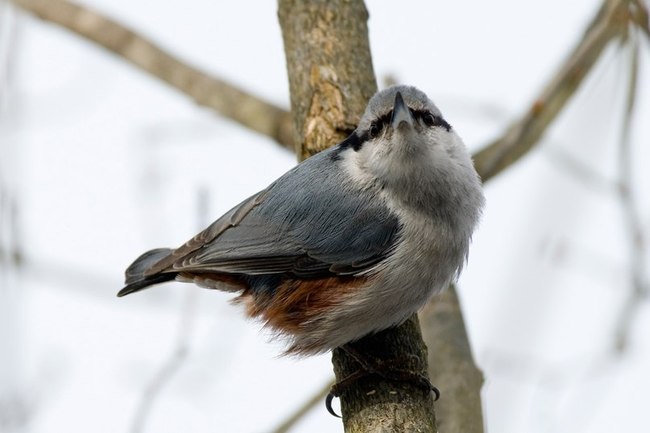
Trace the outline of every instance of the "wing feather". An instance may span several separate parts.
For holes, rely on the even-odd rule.
[[[162,272],[214,272],[257,275],[289,274],[300,277],[315,277],[331,275],[353,275],[366,273],[391,253],[399,231],[398,220],[380,200],[376,200],[369,191],[357,188],[339,164],[332,164],[331,150],[320,153],[303,163],[300,171],[292,170],[279,179],[267,189],[242,202],[202,232],[150,268],[145,275],[151,275]]]

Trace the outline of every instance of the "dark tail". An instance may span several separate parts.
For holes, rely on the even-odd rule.
[[[144,275],[147,270],[162,259],[170,254],[172,250],[165,248],[150,250],[139,257],[129,266],[125,272],[125,280],[126,286],[118,292],[117,296],[121,297],[139,291],[153,285],[173,280],[175,279],[177,273],[160,273],[145,277]]]

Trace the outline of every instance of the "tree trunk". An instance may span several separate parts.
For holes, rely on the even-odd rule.
[[[294,128],[294,141],[299,159],[304,159],[341,141],[355,129],[368,101],[377,90],[369,46],[367,26],[368,13],[362,1],[321,1],[279,0],[279,17],[283,35],[289,80]]]
[[[328,0],[279,0],[279,18],[283,33],[290,87],[296,149],[301,160],[341,141],[354,130],[368,101],[377,89],[369,47],[367,23],[368,14],[363,1]],[[436,432],[432,395],[412,383],[388,381],[377,376],[368,376],[355,383],[341,395],[341,405],[345,432]],[[362,339],[352,346],[370,359],[379,359],[388,362],[397,369],[415,370],[427,375],[426,347],[423,342],[416,315],[403,325]],[[358,370],[360,365],[344,351],[338,348],[333,354],[334,371],[339,381]]]

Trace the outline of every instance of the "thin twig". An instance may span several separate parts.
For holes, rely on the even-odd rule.
[[[650,38],[650,26],[649,13],[647,8],[645,4],[641,1],[634,1],[631,6],[633,9],[630,18],[646,37]]]
[[[329,382],[315,393],[306,401],[298,409],[276,428],[271,433],[287,433],[308,413],[317,405],[322,403],[325,397],[326,397],[334,383],[335,382]]]
[[[626,36],[629,24],[633,23],[647,28],[647,10],[640,0],[605,0],[602,6],[581,40],[571,53],[559,71],[551,80],[523,117],[512,125],[501,138],[494,141],[476,154],[474,159],[477,170],[485,182],[514,163],[527,153],[537,144],[549,125],[557,116],[575,92],[583,79],[591,69],[609,42],[618,37]]]
[[[145,424],[157,398],[160,396],[164,386],[168,384],[173,376],[180,368],[187,357],[189,350],[189,339],[193,325],[196,309],[196,297],[197,291],[190,290],[185,293],[183,306],[181,312],[181,317],[178,336],[173,352],[154,377],[145,389],[136,410],[131,428],[131,433],[140,433],[144,431]]]
[[[4,266],[10,262],[9,257],[10,257],[9,250],[9,246],[4,244],[8,243],[7,242],[5,233],[6,227],[9,227],[8,208],[8,194],[5,194],[5,188],[2,181],[2,177],[0,177],[0,269]]]
[[[577,180],[582,184],[598,192],[613,193],[618,193],[618,183],[612,179],[608,178],[603,174],[583,161],[573,156],[566,150],[566,146],[561,146],[549,146],[545,148],[546,154],[552,161],[554,166],[562,169],[573,178]]]
[[[633,190],[634,185],[633,156],[631,145],[631,132],[638,85],[639,51],[639,45],[636,33],[631,32],[629,43],[631,52],[630,63],[630,75],[619,150],[619,196],[628,238],[631,269],[631,291],[620,313],[615,344],[617,351],[622,352],[627,347],[630,329],[633,323],[642,300],[646,298],[649,292],[648,280],[645,273],[646,253],[646,244],[640,214]]]
[[[255,96],[234,85],[191,66],[170,54],[143,36],[90,8],[65,0],[11,0],[19,7],[46,21],[57,24],[109,50],[189,96],[198,104],[211,108],[223,116],[235,121],[252,130],[270,137],[283,146],[293,151],[292,132],[292,118],[287,111]]]
[[[0,114],[7,108],[7,97],[9,93],[9,82],[12,70],[16,64],[15,58],[16,54],[16,44],[17,30],[15,13],[6,1],[0,1]]]
[[[137,407],[131,428],[131,433],[140,433],[144,431],[144,427],[153,406],[165,385],[168,384],[187,358],[189,351],[189,342],[193,327],[197,309],[197,299],[198,291],[190,290],[185,293],[184,302],[181,309],[179,330],[174,350],[144,391]],[[209,196],[207,188],[199,188],[197,195],[197,226],[204,227],[209,213]]]

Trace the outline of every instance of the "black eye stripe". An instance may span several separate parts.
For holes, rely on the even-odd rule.
[[[383,125],[378,124],[378,122],[373,122],[368,130],[368,135],[372,138],[377,137],[383,128]]]
[[[391,110],[372,122],[370,127],[366,130],[360,133],[359,138],[361,143],[374,138],[381,134],[385,127],[390,124],[390,121],[392,117],[392,110]],[[440,116],[435,115],[427,110],[417,110],[409,109],[414,118],[421,120],[427,127],[443,127],[448,133],[451,129],[451,125]]]
[[[451,125],[447,122],[440,116],[435,115],[427,110],[411,110],[412,114],[417,118],[421,119],[427,126],[436,126],[443,127],[448,133],[451,129]]]
[[[371,126],[361,135],[368,139],[372,139],[378,136],[390,122],[392,115],[392,110],[387,113],[381,116],[377,119],[371,123]]]

